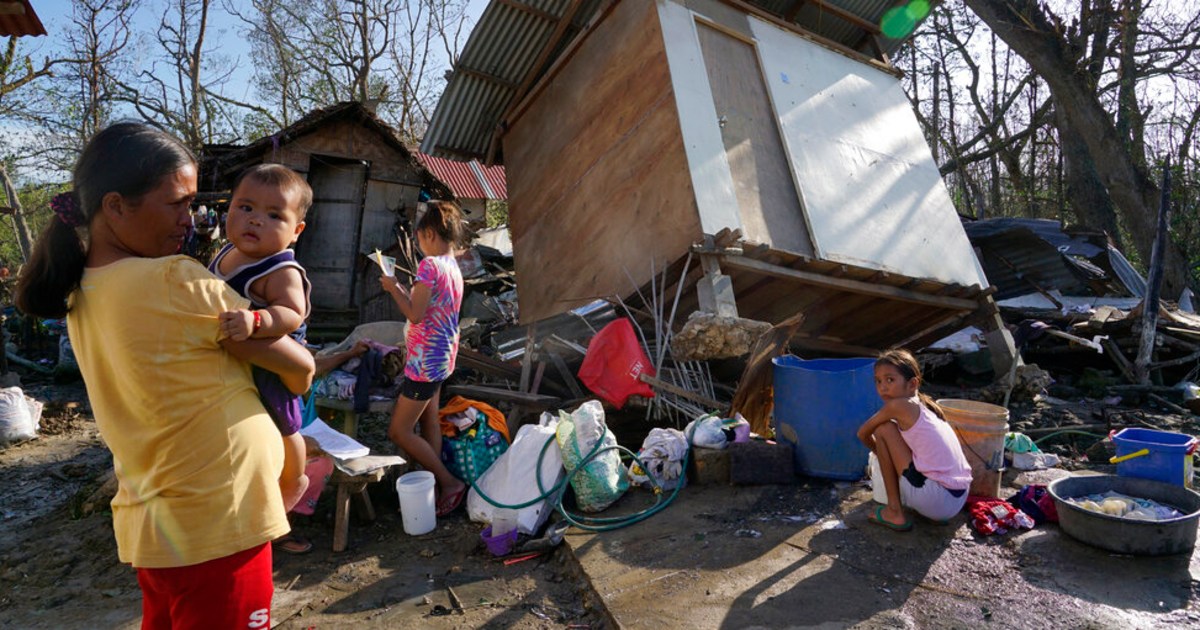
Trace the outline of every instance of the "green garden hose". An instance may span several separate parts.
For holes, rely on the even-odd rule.
[[[614,530],[631,525],[646,519],[664,509],[673,501],[684,484],[684,478],[664,500],[664,491],[653,475],[647,475],[653,485],[653,489],[656,499],[654,504],[647,508],[632,514],[615,517],[590,517],[572,514],[563,505],[563,498],[565,494],[565,485],[589,463],[598,456],[610,450],[618,450],[625,454],[645,470],[645,465],[632,451],[618,444],[601,448],[608,430],[606,425],[601,435],[587,455],[582,458],[576,468],[551,488],[546,489],[541,478],[541,466],[549,446],[556,441],[556,436],[549,437],[541,449],[536,466],[536,478],[540,495],[526,502],[514,505],[504,504],[494,500],[487,495],[476,485],[475,480],[470,480],[470,485],[486,502],[498,508],[519,510],[552,497],[556,508],[569,523],[583,530],[599,532]],[[690,460],[691,440],[689,436],[681,474],[685,475]]]

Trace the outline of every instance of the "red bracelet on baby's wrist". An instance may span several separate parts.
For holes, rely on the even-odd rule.
[[[253,315],[253,327],[252,334],[260,329],[262,324],[262,316],[259,310],[252,311]]]

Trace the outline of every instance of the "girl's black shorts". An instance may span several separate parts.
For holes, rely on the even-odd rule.
[[[403,397],[418,401],[425,401],[431,399],[438,391],[441,385],[445,381],[435,381],[431,382],[423,381],[416,381],[409,378],[405,377],[402,382],[399,392]]]

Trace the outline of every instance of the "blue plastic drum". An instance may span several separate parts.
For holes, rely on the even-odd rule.
[[[869,452],[856,437],[857,428],[883,405],[874,387],[874,358],[866,358],[805,360],[792,355],[774,358],[774,427],[778,441],[793,446],[796,472],[808,476],[847,480],[861,479],[864,475]]]

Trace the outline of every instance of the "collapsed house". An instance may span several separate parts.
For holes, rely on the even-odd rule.
[[[491,2],[474,29],[421,144],[426,154],[506,164],[509,181],[509,208],[522,322],[536,321],[606,296],[629,296],[662,274],[657,290],[677,295],[681,315],[700,311],[778,323],[802,312],[805,317],[792,345],[817,352],[864,354],[895,345],[920,347],[975,321],[1006,341],[988,287],[888,55],[902,42],[885,37],[876,25],[892,3],[888,0],[791,2],[720,0],[638,2],[578,1]],[[1010,352],[1011,342],[993,344]]]
[[[1200,370],[1200,319],[1194,314],[1188,289],[1177,303],[1162,300],[1147,370],[1154,384],[1143,384],[1136,374],[1135,361],[1142,343],[1143,305],[1148,282],[1111,243],[1105,232],[1085,226],[1064,226],[1055,220],[1024,218],[995,218],[965,222],[965,229],[994,288],[1000,315],[1012,329],[1024,359],[1053,371],[1057,383],[1096,395],[1119,392],[1126,396],[1146,394],[1157,397],[1159,404],[1171,405],[1164,397],[1199,407],[1191,390]],[[933,346],[935,351],[949,350],[960,354],[958,364],[968,372],[979,372],[988,369],[971,359],[979,330],[969,327]]]
[[[1118,249],[1112,245],[1104,231],[1077,226],[1065,227],[1055,220],[1014,217],[967,221],[964,227],[989,280],[996,289],[994,299],[1001,301],[1035,293],[1044,297],[1058,308],[1063,308],[1062,296],[1096,296],[1141,298],[1145,293],[1146,281]]]

